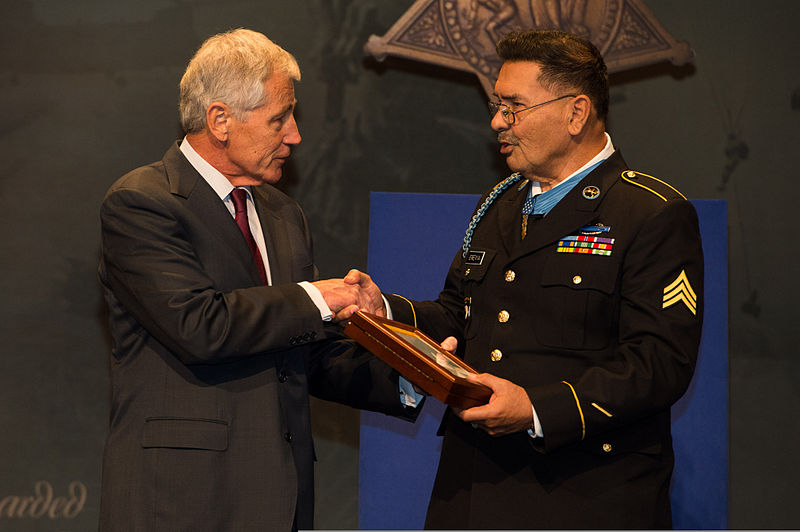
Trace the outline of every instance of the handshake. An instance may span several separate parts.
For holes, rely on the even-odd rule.
[[[351,269],[343,279],[330,279],[318,281],[312,283],[320,292],[326,303],[334,314],[334,321],[338,322],[349,319],[356,311],[360,310],[381,316],[386,316],[386,311],[380,289],[372,280],[370,276],[356,269]]]

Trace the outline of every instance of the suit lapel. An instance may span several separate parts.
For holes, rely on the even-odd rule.
[[[574,232],[593,221],[596,217],[596,211],[604,199],[607,192],[616,182],[619,175],[625,168],[625,164],[619,152],[615,152],[612,156],[583,179],[545,216],[529,228],[527,236],[524,240],[518,240],[510,255],[510,260],[514,260],[522,256],[536,251]],[[584,196],[583,191],[589,187],[595,187],[599,191],[598,195],[590,199]]]
[[[163,159],[172,194],[184,198],[188,209],[195,213],[205,225],[209,233],[214,236],[221,242],[220,253],[229,255],[239,262],[249,274],[254,284],[260,285],[261,281],[258,271],[248,246],[233,218],[223,202],[211,187],[181,153],[176,142],[168,151]]]
[[[273,204],[269,189],[265,186],[252,188],[256,206],[264,237],[270,266],[270,271],[273,285],[293,282],[291,260],[286,260],[290,255],[291,246],[285,225],[275,213],[276,209]]]

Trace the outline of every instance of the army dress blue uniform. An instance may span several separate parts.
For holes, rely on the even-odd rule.
[[[618,151],[579,182],[544,218],[529,220],[526,238],[521,237],[521,211],[529,187],[511,185],[492,202],[475,228],[467,253],[457,253],[437,301],[412,302],[396,296],[388,296],[394,319],[414,324],[436,339],[452,335],[459,340],[458,354],[473,368],[511,381],[526,390],[539,417],[544,436],[536,439],[524,432],[495,438],[446,412],[440,432],[444,434],[443,450],[427,516],[426,529],[670,528],[669,485],[674,461],[670,431],[670,407],[686,391],[694,371],[702,325],[703,260],[697,216],[691,203],[667,183],[628,168]]]

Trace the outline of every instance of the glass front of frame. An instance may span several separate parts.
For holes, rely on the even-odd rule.
[[[470,372],[457,364],[449,355],[442,351],[440,347],[434,344],[429,343],[426,339],[421,337],[414,332],[387,324],[385,327],[393,332],[406,342],[411,345],[424,354],[438,365],[456,377],[467,378]]]

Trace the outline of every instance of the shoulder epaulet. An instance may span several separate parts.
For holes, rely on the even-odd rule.
[[[621,179],[626,182],[633,185],[644,189],[665,201],[665,202],[672,197],[678,196],[684,199],[688,199],[682,193],[672,186],[664,181],[655,177],[639,172],[632,170],[627,170],[621,173]]]

